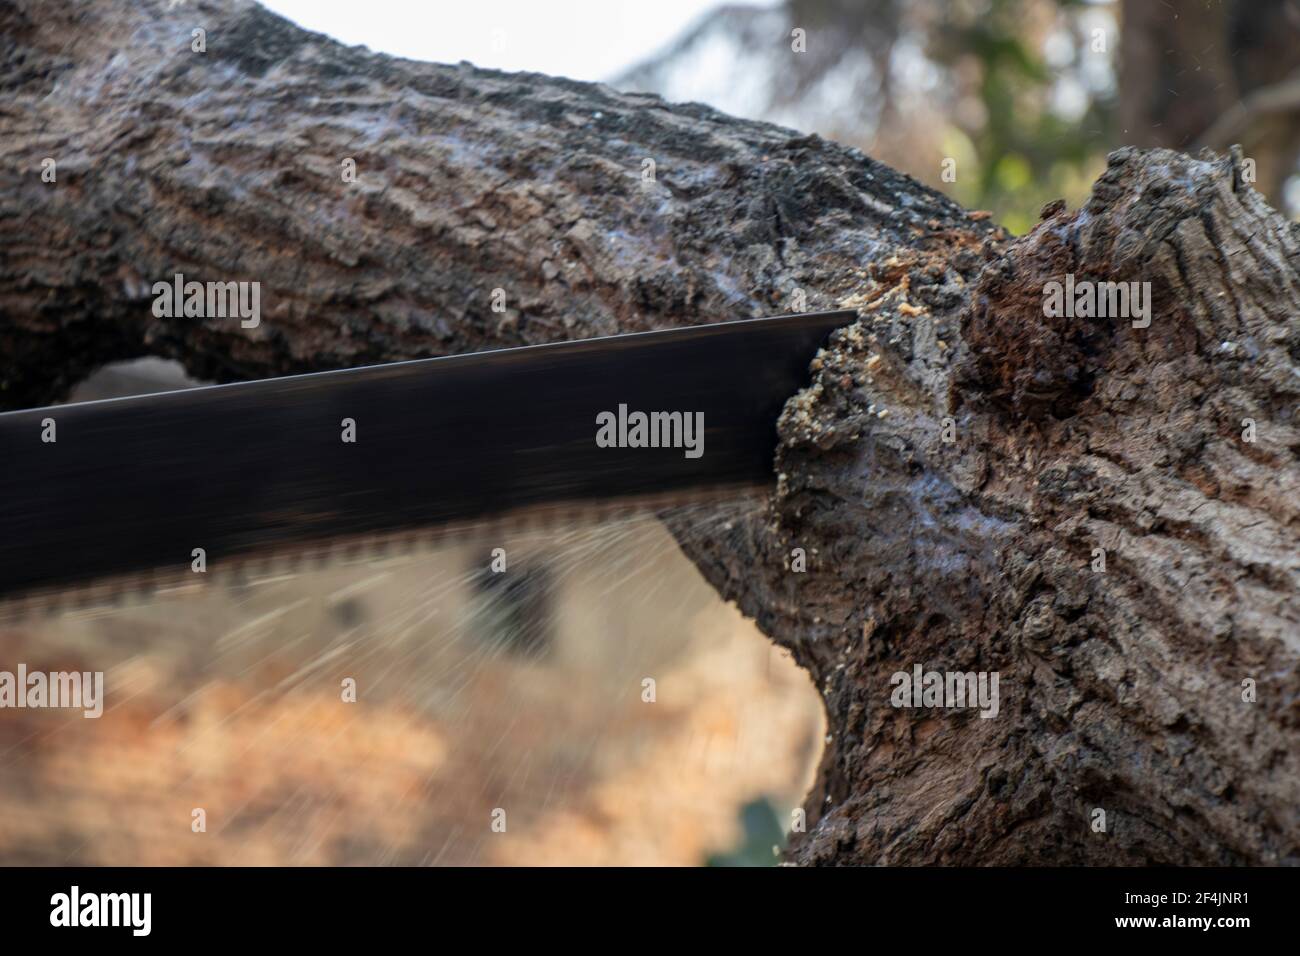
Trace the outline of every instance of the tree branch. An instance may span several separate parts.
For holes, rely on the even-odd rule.
[[[1300,488],[1296,410],[1300,237],[1237,179],[1231,159],[1119,150],[1082,211],[1053,210],[1031,234],[1011,243],[992,223],[849,148],[714,111],[557,79],[397,60],[338,45],[246,3],[137,4],[114,0],[51,7],[29,0],[0,6],[0,147],[12,186],[0,194],[0,400],[10,407],[54,399],[98,363],[139,354],[177,357],[195,376],[225,380],[777,312],[855,306],[864,318],[838,335],[782,418],[776,491],[768,514],[705,540],[670,515],[683,546],[714,584],[798,657],[825,697],[831,738],[796,859],[804,862],[1079,863],[1300,862],[1297,504]],[[263,322],[153,317],[150,285],[179,271],[189,279],[262,282]],[[999,714],[891,707],[891,676],[914,667],[1000,673]],[[1151,283],[1151,322],[1044,315],[1044,287],[1068,274],[1084,280]],[[792,548],[808,551],[808,573],[791,571]],[[191,28],[206,29],[207,53],[191,52]],[[56,160],[57,182],[41,181],[42,159]],[[505,290],[506,312],[491,310],[493,289]]]

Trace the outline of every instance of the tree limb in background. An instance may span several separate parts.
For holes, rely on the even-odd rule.
[[[1221,150],[1241,142],[1248,157],[1256,160],[1259,192],[1281,208],[1285,181],[1295,173],[1300,151],[1300,125],[1293,110],[1266,106],[1277,93],[1287,97],[1288,82],[1300,67],[1300,6],[1293,0],[1231,0],[1184,9],[1175,4],[1123,0],[1121,21],[1119,114],[1121,135],[1132,145],[1191,149],[1202,144]]]

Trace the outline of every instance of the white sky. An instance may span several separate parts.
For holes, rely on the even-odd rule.
[[[470,61],[479,66],[515,71],[530,70],[582,80],[605,80],[659,50],[708,11],[720,5],[721,0],[463,0],[262,0],[265,6],[307,28],[329,35],[347,44],[364,44],[373,50],[416,59],[443,62]],[[747,0],[754,6],[773,6],[778,0]]]

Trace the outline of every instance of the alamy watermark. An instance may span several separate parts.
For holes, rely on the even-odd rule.
[[[103,712],[103,672],[28,671],[26,665],[20,663],[16,672],[0,671],[0,709],[11,708],[81,709],[85,718],[92,719],[99,718]]]
[[[1048,317],[1121,318],[1132,318],[1132,328],[1147,329],[1151,322],[1151,282],[1122,282],[1079,280],[1071,273],[1065,276],[1064,282],[1050,281],[1043,286],[1043,314]]]
[[[893,674],[889,682],[895,687],[891,695],[891,704],[896,708],[980,708],[980,718],[995,718],[999,712],[999,672],[955,672],[925,671],[923,665],[915,664],[911,673],[901,671]]]
[[[224,282],[210,281],[205,283],[196,281],[185,282],[183,274],[177,272],[171,282],[159,281],[154,283],[151,290],[154,296],[153,315],[160,318],[216,318],[239,317],[243,328],[256,328],[260,323],[260,282]]]
[[[77,885],[72,885],[69,893],[55,893],[50,900],[51,905],[50,924],[54,927],[130,927],[134,936],[149,936],[151,931],[151,893],[83,893]]]
[[[704,412],[655,412],[629,411],[627,404],[619,404],[617,413],[605,410],[596,415],[596,443],[599,448],[685,448],[685,458],[699,459],[704,453]]]

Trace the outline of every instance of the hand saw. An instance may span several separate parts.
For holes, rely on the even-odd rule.
[[[103,582],[190,571],[197,548],[209,568],[324,542],[390,537],[537,507],[646,499],[658,501],[771,483],[776,420],[785,401],[808,381],[808,366],[832,329],[852,322],[856,313],[843,311],[749,320],[482,352],[0,414],[0,600]],[[702,416],[702,435],[689,433]]]

